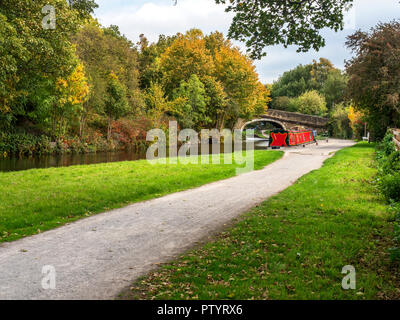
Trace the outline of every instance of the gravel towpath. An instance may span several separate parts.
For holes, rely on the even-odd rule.
[[[193,189],[169,195],[156,199],[131,205],[127,207],[99,214],[50,231],[13,242],[0,244],[0,299],[112,299],[123,289],[130,285],[133,280],[154,268],[160,263],[166,262],[222,228],[244,212],[293,184],[297,179],[311,171],[320,168],[325,160],[338,150],[353,145],[352,141],[330,140],[329,143],[321,142],[318,147],[314,145],[286,150],[284,157],[261,170],[248,173]],[[43,266],[52,266],[55,270],[56,289],[43,289],[42,282],[46,274],[42,274]]]

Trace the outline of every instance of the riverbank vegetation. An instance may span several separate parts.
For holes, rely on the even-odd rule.
[[[395,224],[394,233],[395,246],[391,250],[391,258],[394,260],[400,261],[400,151],[395,149],[396,147],[393,141],[393,134],[389,131],[377,148],[377,158],[379,166],[377,181],[380,190],[390,205],[391,218],[392,218]]]
[[[182,255],[178,260],[167,264],[134,283],[129,291],[122,294],[121,298],[138,299],[322,299],[382,299],[399,298],[399,268],[389,258],[389,249],[394,243],[390,235],[393,229],[387,206],[374,181],[377,173],[374,144],[360,143],[355,146],[341,150],[334,157],[327,160],[322,168],[303,177],[291,187],[245,214],[234,227],[221,233],[214,241]],[[356,271],[356,290],[342,290],[342,267],[352,264]]]
[[[160,35],[159,40],[151,44],[143,34],[136,44],[120,32],[117,26],[102,26],[91,16],[97,4],[90,0],[69,3],[63,0],[29,0],[16,4],[12,1],[6,0],[0,4],[0,48],[0,152],[2,156],[30,156],[35,154],[75,152],[79,153],[147,147],[146,134],[152,128],[167,129],[169,120],[177,120],[180,128],[191,128],[195,129],[233,127],[238,118],[249,119],[265,112],[268,107],[330,117],[332,121],[330,133],[337,137],[348,138],[353,135],[353,128],[348,120],[349,106],[344,96],[349,76],[333,66],[329,60],[323,58],[285,73],[272,85],[261,84],[253,62],[218,31],[206,35],[196,29],[170,36]],[[53,5],[57,13],[56,30],[43,25],[44,15],[41,11],[45,5]]]
[[[233,161],[233,164],[224,164],[224,155],[221,153],[221,164],[151,164],[145,160],[59,168],[37,169],[16,172],[0,173],[0,242],[14,240],[60,226],[72,221],[115,208],[123,207],[129,204],[200,186],[211,182],[228,178],[236,175],[236,168],[243,166]],[[255,151],[255,170],[261,169],[281,157],[283,153],[272,151]]]
[[[19,2],[4,0],[0,6],[0,51],[0,154],[5,155],[29,155],[39,153],[90,152],[146,146],[146,132],[153,128],[167,129],[168,120],[176,120],[181,128],[191,128],[195,129],[232,127],[238,117],[248,118],[255,114],[265,112],[269,99],[269,91],[259,80],[253,62],[219,32],[206,35],[196,29],[170,36],[161,36],[157,42],[150,44],[143,34],[136,44],[121,34],[117,26],[102,27],[91,15],[97,6],[93,1],[72,2],[70,6],[66,0],[30,0]],[[46,5],[53,5],[57,13],[56,29],[43,28],[42,8]]]

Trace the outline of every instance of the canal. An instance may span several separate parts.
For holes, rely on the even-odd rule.
[[[48,155],[29,157],[17,158],[19,157],[4,158],[0,159],[0,172],[20,171],[24,170],[40,168],[60,167],[76,165],[84,165],[102,163],[126,161],[132,161],[144,159],[146,158],[146,152],[129,151],[104,152],[81,154]],[[255,138],[254,141],[254,148],[257,150],[265,150],[268,145],[268,141],[263,139]],[[223,153],[224,151],[222,143],[220,152]],[[247,145],[244,142],[243,149],[244,151]]]

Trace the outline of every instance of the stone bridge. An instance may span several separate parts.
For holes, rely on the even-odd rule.
[[[252,123],[259,122],[271,122],[279,128],[286,130],[296,130],[313,129],[319,132],[326,131],[328,122],[328,119],[321,117],[292,112],[283,111],[279,110],[269,109],[266,114],[257,116],[255,119],[248,121],[249,120],[239,119],[236,124],[234,129],[244,130],[246,126]]]

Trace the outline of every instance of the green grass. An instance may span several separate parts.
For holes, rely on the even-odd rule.
[[[131,289],[121,294],[121,298],[132,299],[376,299],[399,298],[399,280],[398,266],[391,264],[387,250],[392,244],[391,235],[392,223],[388,221],[387,208],[373,184],[376,168],[374,157],[374,146],[362,143],[340,151],[334,157],[327,160],[322,168],[303,177],[294,185],[245,214],[232,228],[219,234],[214,241],[183,255],[177,260],[167,264],[134,283]],[[342,268],[347,265],[355,266],[357,274],[357,290],[343,290],[341,284],[343,277]]]
[[[140,201],[158,197],[234,176],[239,165],[235,163],[214,165],[210,164],[183,164],[151,165],[145,160],[140,161],[124,162],[57,168],[41,169],[4,173],[0,173],[0,242],[15,240],[22,237],[38,233],[90,215],[116,208]],[[262,151],[255,151],[255,169],[260,169],[281,157],[282,152]]]

